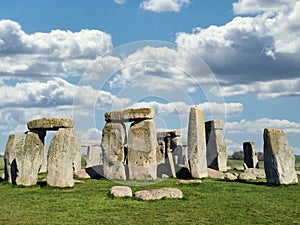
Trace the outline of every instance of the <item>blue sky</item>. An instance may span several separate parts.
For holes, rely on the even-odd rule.
[[[127,0],[83,1],[40,1],[36,0],[20,1],[13,0],[1,2],[0,16],[0,153],[4,152],[6,142],[9,134],[26,132],[26,121],[40,117],[73,117],[77,128],[84,140],[98,140],[101,136],[101,130],[104,124],[103,112],[121,108],[149,106],[154,107],[157,116],[156,123],[158,129],[183,129],[183,141],[186,137],[188,113],[190,105],[199,105],[205,112],[206,119],[224,119],[226,123],[225,136],[229,153],[241,149],[243,141],[256,141],[258,151],[262,150],[262,132],[265,127],[283,128],[295,153],[300,154],[300,119],[299,115],[300,77],[300,0],[150,0],[131,1]]]

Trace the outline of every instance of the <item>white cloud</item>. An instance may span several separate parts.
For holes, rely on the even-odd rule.
[[[166,103],[166,104],[153,101],[149,102],[139,102],[132,105],[132,107],[153,107],[157,115],[162,116],[178,114],[180,115],[184,115],[188,116],[191,106],[183,102],[174,102]],[[205,115],[206,116],[210,116],[211,114],[216,117],[221,118],[236,116],[240,114],[243,110],[243,105],[240,103],[222,103],[210,102],[206,102],[198,105],[204,111]]]
[[[180,46],[189,49],[202,57],[214,73],[216,77],[223,87],[227,96],[232,95],[240,95],[252,92],[258,93],[260,98],[268,98],[299,95],[298,81],[300,72],[299,56],[300,50],[300,27],[299,23],[300,19],[300,1],[273,1],[241,0],[235,7],[242,11],[249,13],[246,9],[252,9],[256,12],[263,11],[262,13],[251,17],[236,17],[228,23],[222,26],[211,26],[205,29],[201,28],[195,28],[192,33],[181,32],[177,34],[176,43]],[[279,93],[275,87],[285,90],[283,94]],[[256,4],[258,7],[249,7]],[[292,85],[291,89],[285,88]],[[269,90],[264,89],[266,85]]]
[[[274,12],[281,11],[286,8],[291,6],[291,5],[295,3],[295,1],[293,0],[263,0],[265,1],[257,0],[239,0],[238,2],[234,3],[233,4],[233,9],[236,14],[252,14],[268,12]]]
[[[120,4],[125,4],[126,0],[114,0],[115,3]]]
[[[58,30],[54,30],[49,33],[40,33],[26,34],[18,23],[10,20],[0,20],[0,76],[13,76],[21,79],[28,78],[39,80],[45,76],[57,76],[64,77],[72,75],[79,76],[86,70],[89,64],[98,56],[104,56],[111,53],[112,45],[111,36],[99,30],[82,30],[77,32]]]
[[[227,153],[228,155],[232,155],[233,153],[234,152],[244,150],[241,148],[243,148],[241,143],[237,143],[234,141],[229,139],[225,139],[226,143],[226,147]]]
[[[254,82],[250,84],[246,85],[247,84],[240,84],[229,86],[221,87],[221,93],[215,90],[219,90],[214,87],[210,90],[211,93],[215,93],[220,96],[226,96],[243,95],[253,93],[257,93],[259,99],[265,99],[282,97],[291,96],[300,96],[300,78],[295,78],[297,79],[279,80],[264,82]]]
[[[298,123],[290,121],[283,119],[284,120],[277,119],[261,118],[254,121],[241,120],[236,122],[227,122],[225,125],[225,129],[228,134],[248,133],[257,134],[262,134],[263,130],[266,128],[274,128],[281,129],[287,134],[300,134],[300,123]]]
[[[96,141],[100,142],[101,140],[102,135],[102,131],[101,131],[96,128],[91,128],[86,131],[80,131],[81,135],[81,140],[84,141]]]
[[[295,155],[300,155],[300,148],[298,147],[291,147]],[[296,166],[297,166],[297,165],[296,164]],[[299,166],[300,166],[300,165],[299,164]]]
[[[147,1],[143,1],[140,5],[141,8],[145,10],[152,11],[158,13],[169,11],[179,12],[181,9],[185,4],[189,4],[189,0],[145,0]]]

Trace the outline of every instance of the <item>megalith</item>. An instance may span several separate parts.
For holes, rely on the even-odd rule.
[[[44,154],[44,140],[45,132],[39,131],[32,132],[28,132],[24,135],[10,135],[7,144],[5,156],[5,172],[7,181],[14,184],[28,186],[37,184],[38,178],[38,174],[43,162]]]
[[[258,159],[256,151],[256,146],[255,142],[244,142],[243,145],[244,159],[244,163],[246,164],[248,168],[259,168]]]
[[[75,133],[74,136],[74,142],[73,155],[73,171],[76,175],[80,170],[81,172],[81,160],[82,156],[81,141],[81,137],[80,133]]]
[[[208,173],[207,171],[206,150],[205,126],[204,121],[204,112],[197,106],[193,106],[195,107],[191,107],[189,116],[188,133],[188,145],[189,161],[191,176],[195,178],[198,178],[207,177]]]
[[[16,179],[18,171],[17,169],[16,158],[16,153],[17,149],[23,148],[25,139],[25,135],[14,134],[10,134],[6,146],[4,157],[5,167],[5,179],[7,182],[16,184]]]
[[[144,180],[155,180],[157,177],[156,151],[157,147],[157,140],[154,120],[150,119],[145,119],[147,120],[137,121],[131,124],[129,131],[128,138],[128,161],[129,179]]]
[[[86,168],[100,165],[100,146],[98,145],[89,145],[87,148],[86,164]]]
[[[47,168],[48,172],[47,177],[47,183],[49,186],[60,187],[74,187],[73,172],[74,146],[75,140],[73,128],[59,128],[57,132],[51,141],[48,152],[48,163]]]
[[[267,181],[267,183],[272,184],[293,184],[298,183],[297,175],[295,169],[295,156],[290,146],[287,138],[283,130],[271,128],[266,128],[263,135],[264,141],[264,164]]]
[[[124,123],[107,122],[104,127],[102,131],[102,141],[101,146],[102,144],[103,158],[103,167],[104,177],[108,179],[126,180],[126,176],[124,162],[125,158],[124,145],[126,141],[126,131]],[[100,157],[100,153],[96,154]]]
[[[222,120],[211,120],[213,121],[209,121],[205,122],[206,142],[206,146],[207,150],[206,154],[207,162],[208,167],[219,171],[227,171],[227,157],[228,159],[226,148],[226,144],[225,139],[222,133],[222,131],[224,127],[224,121]]]

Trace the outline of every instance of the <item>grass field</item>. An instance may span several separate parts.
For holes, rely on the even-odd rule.
[[[176,179],[169,179],[146,186],[132,186],[133,192],[144,189],[163,187],[175,187],[182,190],[184,198],[180,200],[170,199],[164,199],[156,201],[143,201],[132,198],[113,198],[108,195],[110,187],[120,184],[107,180],[94,180],[90,179],[76,184],[74,188],[62,189],[38,185],[30,187],[13,186],[4,182],[0,184],[0,224],[145,224],[262,224],[300,224],[300,184],[288,186],[267,186],[264,180],[249,182],[233,182],[208,179],[203,179],[203,184],[193,185],[178,185]],[[40,175],[40,181],[46,176]]]

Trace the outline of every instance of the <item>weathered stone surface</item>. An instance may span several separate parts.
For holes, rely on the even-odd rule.
[[[96,146],[101,146],[101,142],[93,141],[81,141],[80,146],[81,144],[81,147]]]
[[[48,163],[47,168],[48,172],[47,177],[47,183],[49,186],[60,187],[73,187],[74,185],[73,174],[74,144],[75,143],[74,132],[72,128],[60,128],[55,135],[51,141],[48,152]]]
[[[258,159],[256,151],[256,146],[255,142],[244,142],[243,145],[244,158],[244,162],[247,166],[249,168],[258,168]]]
[[[130,187],[126,186],[115,186],[111,188],[109,193],[111,193],[109,194],[115,197],[132,197],[132,191]]]
[[[222,130],[224,126],[224,121],[220,120],[215,120],[211,121],[205,122],[206,140],[206,144],[207,150],[206,154],[208,167],[209,167],[216,170],[223,171],[227,171],[227,157],[228,159],[226,148],[226,144],[225,139],[222,133]]]
[[[295,171],[295,156],[290,146],[287,138],[284,132],[280,129],[266,128],[264,131],[264,164],[267,181],[267,183],[272,184],[291,184],[298,183],[298,178]]]
[[[237,176],[233,174],[229,173],[225,173],[224,176],[225,179],[230,180],[232,181],[237,179]]]
[[[241,180],[256,180],[257,179],[255,175],[251,173],[241,173],[240,175],[239,173],[238,179]]]
[[[203,182],[200,180],[181,180],[176,183],[178,184],[199,184]]]
[[[128,137],[128,159],[129,179],[144,180],[155,180],[157,177],[156,151],[157,145],[157,141],[155,128],[155,124],[153,120],[142,120],[144,121],[134,122],[130,127]]]
[[[75,175],[77,175],[75,176],[81,179],[87,179],[91,178],[89,174],[84,170],[86,169],[82,169],[78,171],[77,171]]]
[[[164,198],[179,198],[179,199],[183,198],[183,194],[182,194],[181,190],[180,190],[176,188],[161,188],[159,189],[152,189],[139,191],[134,194],[136,198],[139,198],[143,200],[158,200]]]
[[[209,178],[218,179],[223,179],[225,178],[225,174],[224,173],[217,170],[216,170],[209,168],[208,169],[208,176]]]
[[[38,173],[41,167],[43,159],[44,151],[44,140],[45,132],[39,132],[41,133],[33,132],[28,132],[24,135],[10,135],[7,143],[5,155],[5,176],[7,181],[14,184],[28,186],[36,184],[38,179]]]
[[[46,173],[47,171],[47,150],[46,152],[47,147],[45,143],[44,144],[44,152],[42,161],[42,165],[39,171],[39,173]]]
[[[75,133],[74,139],[74,143],[73,162],[73,171],[76,175],[80,170],[81,172],[81,160],[82,156],[81,141],[81,137],[80,133]]]
[[[39,129],[52,130],[57,130],[60,128],[73,128],[74,124],[72,119],[66,118],[39,118],[41,119],[36,119],[28,122],[27,125],[28,129],[31,130]]]
[[[17,149],[16,154],[16,162],[18,173],[17,172],[16,183],[18,185],[22,185],[26,186],[35,185],[38,180],[38,174],[43,162],[44,156],[44,137],[45,133],[43,132],[39,133],[29,132],[25,134],[25,139],[23,148]],[[43,136],[41,141],[40,136]]]
[[[86,168],[100,165],[100,146],[97,146],[92,145],[88,146],[87,150],[86,163]]]
[[[10,135],[6,144],[6,148],[4,156],[5,168],[5,180],[10,183],[15,183],[17,175],[16,156],[16,149],[23,148],[25,139],[25,135],[11,134],[13,135]]]
[[[245,173],[251,173],[257,177],[258,178],[265,179],[266,177],[265,171],[263,169],[251,168],[247,168],[249,169],[245,170]]]
[[[196,106],[191,108],[189,117],[188,134],[188,144],[189,158],[189,162],[191,174],[192,177],[197,178],[207,177],[207,171],[206,148],[205,128],[204,119],[204,112],[198,107]]]
[[[122,110],[117,110],[110,112],[106,112],[105,115],[105,121],[108,122],[118,122],[123,121],[121,122],[129,121],[133,121],[149,119],[153,119],[155,115],[155,111],[151,108],[131,108]]]
[[[104,175],[107,179],[111,179],[126,180],[126,176],[124,162],[125,158],[124,145],[126,141],[126,134],[125,125],[122,123],[114,123],[110,122],[106,123],[102,131],[102,139],[103,161],[103,167]]]

